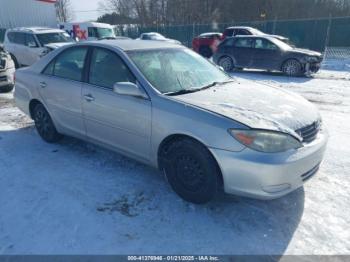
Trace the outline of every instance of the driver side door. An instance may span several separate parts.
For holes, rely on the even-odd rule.
[[[82,103],[83,107],[83,116],[87,132],[88,138],[101,144],[106,145],[124,153],[128,154],[146,162],[150,159],[151,124],[152,116],[150,99],[117,94],[113,90],[114,84],[118,82],[128,82],[137,83],[135,77],[121,58],[113,51],[99,47],[94,47],[91,51],[89,68],[86,81],[83,86],[83,99]]]

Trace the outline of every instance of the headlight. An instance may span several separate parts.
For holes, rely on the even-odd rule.
[[[253,150],[263,152],[272,153],[283,152],[292,149],[296,149],[301,147],[302,145],[297,139],[292,136],[288,134],[273,131],[257,130],[244,130],[230,129],[229,132],[234,138],[242,144]]]
[[[306,59],[307,62],[317,62],[318,60],[318,58],[313,56],[307,56]]]

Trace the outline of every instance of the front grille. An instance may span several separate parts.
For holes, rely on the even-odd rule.
[[[4,59],[0,59],[0,69],[5,69],[6,67],[6,60]]]
[[[320,121],[316,121],[310,125],[304,127],[297,130],[296,131],[302,138],[304,143],[309,143],[316,139],[318,133],[320,129],[321,123]]]
[[[301,177],[303,181],[304,182],[311,178],[312,176],[316,174],[320,167],[320,164],[319,164],[313,168],[309,171],[302,175],[301,176]]]
[[[2,82],[7,81],[7,77],[5,76],[0,76],[0,82]]]

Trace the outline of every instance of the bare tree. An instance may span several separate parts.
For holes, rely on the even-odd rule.
[[[55,5],[56,9],[56,14],[59,21],[60,22],[66,22],[70,21],[74,19],[74,15],[70,0],[57,0]]]

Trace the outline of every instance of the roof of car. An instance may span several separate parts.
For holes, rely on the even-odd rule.
[[[19,32],[36,33],[41,33],[58,32],[64,32],[64,31],[57,28],[39,27],[16,27],[18,28],[13,28],[8,30],[8,31],[15,32]]]
[[[171,48],[177,48],[181,47],[181,45],[163,41],[152,41],[154,40],[142,41],[125,39],[119,39],[115,40],[102,40],[98,41],[82,42],[78,44],[89,45],[96,45],[96,44],[114,47],[116,47],[123,50],[123,51],[140,50],[154,49]]]
[[[222,33],[218,32],[206,32],[208,33],[203,33],[198,36],[207,36],[218,35],[222,35]]]
[[[231,38],[264,38],[268,39],[275,38],[271,35],[237,35]]]
[[[226,28],[227,29],[254,29],[252,27],[244,26],[233,26]]]

